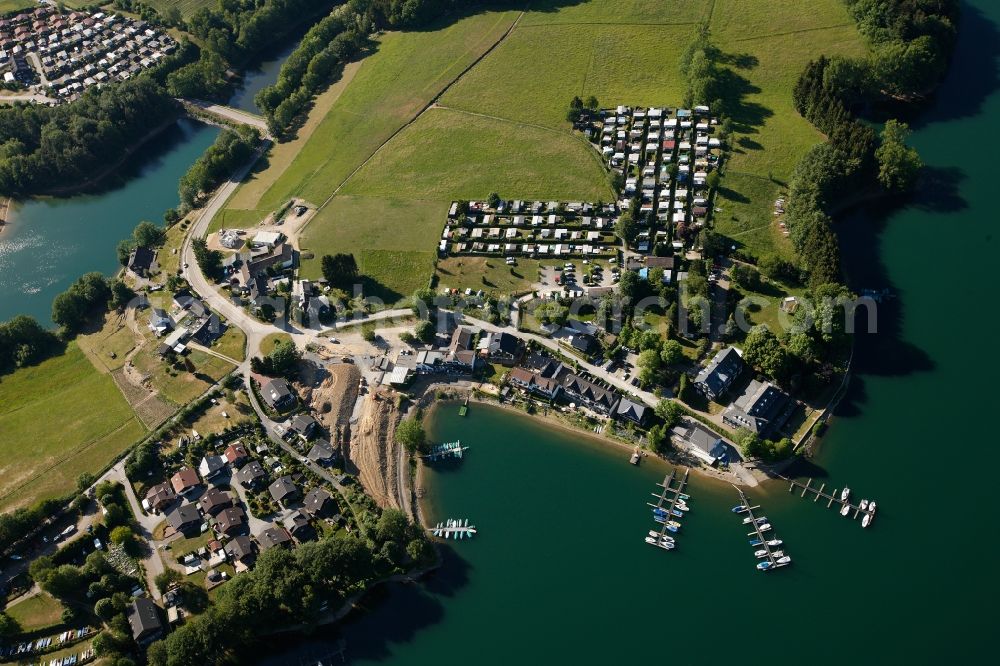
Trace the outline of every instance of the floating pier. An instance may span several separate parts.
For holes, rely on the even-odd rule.
[[[649,544],[665,550],[673,550],[675,546],[675,538],[667,533],[678,533],[681,524],[678,518],[685,516],[689,509],[686,502],[691,497],[684,492],[687,486],[690,470],[686,469],[682,477],[678,477],[676,470],[672,470],[665,477],[662,483],[656,484],[661,491],[650,493],[657,499],[656,503],[647,502],[648,506],[652,507],[653,515],[657,525],[656,529],[650,530],[644,541]]]
[[[750,541],[753,548],[764,552],[764,556],[758,556],[759,561],[757,565],[758,570],[768,571],[786,566],[791,563],[790,557],[783,560],[785,554],[781,543],[772,546],[767,543],[771,541],[780,541],[776,536],[766,537],[765,532],[771,530],[770,526],[766,529],[762,529],[765,519],[754,515],[754,510],[761,508],[751,504],[741,489],[733,484],[740,497],[741,505],[745,510],[735,513],[739,517],[749,517],[749,524],[754,530],[746,535],[752,537]]]
[[[459,411],[459,415],[463,417],[467,415],[469,408],[469,396],[467,396],[464,402]]]
[[[469,525],[468,519],[449,519],[443,523],[438,523],[435,527],[428,529],[434,536],[446,539],[450,538],[458,540],[468,537],[470,538],[477,533],[476,527]]]
[[[813,479],[809,478],[806,485],[779,474],[778,477],[789,483],[789,493],[800,491],[800,497],[805,498],[811,495],[814,503],[821,499],[826,500],[826,507],[836,506],[840,514],[853,520],[862,516],[862,527],[867,527],[874,521],[876,501],[864,500],[856,505],[850,502],[850,494],[846,500],[840,500],[841,495],[836,488],[830,493],[824,492],[825,482],[818,487],[812,486]]]
[[[464,453],[470,447],[463,447],[460,441],[454,441],[456,442],[444,443],[434,446],[429,453],[421,456],[424,460],[432,462],[439,460],[451,458],[460,459],[464,457]]]

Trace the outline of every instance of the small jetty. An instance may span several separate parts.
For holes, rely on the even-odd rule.
[[[464,417],[468,414],[469,408],[469,397],[467,396],[464,402],[459,411],[459,415]]]
[[[846,487],[838,492],[835,487],[832,494],[825,492],[825,482],[814,488],[812,478],[808,479],[807,483],[803,484],[782,475],[777,475],[783,480],[789,483],[789,493],[800,491],[801,498],[811,497],[814,503],[822,499],[826,500],[826,508],[836,506],[840,514],[853,520],[860,516],[862,527],[867,528],[874,520],[877,504],[875,500],[862,499],[858,504],[853,504],[850,500],[851,490]]]
[[[673,550],[676,544],[675,539],[671,534],[676,534],[681,529],[681,524],[678,519],[685,516],[689,509],[687,502],[691,496],[685,493],[688,482],[690,470],[686,469],[683,476],[678,476],[676,470],[672,470],[665,477],[662,483],[656,483],[660,491],[650,493],[657,499],[656,503],[647,502],[648,506],[652,507],[653,518],[656,523],[655,529],[650,530],[644,539],[646,543],[665,550]]]
[[[446,539],[450,538],[458,540],[459,539],[470,538],[477,533],[476,527],[469,524],[468,519],[449,519],[443,523],[437,523],[437,525],[429,530],[434,536]]]
[[[753,530],[746,535],[750,538],[750,545],[755,549],[754,553],[758,560],[756,568],[761,571],[769,571],[786,566],[791,563],[791,558],[784,553],[782,540],[773,535],[768,535],[772,528],[765,517],[753,513],[761,507],[751,504],[742,490],[738,486],[732,485],[739,495],[741,503],[732,509],[733,513],[743,518],[743,523],[751,526]]]
[[[633,465],[638,465],[641,459],[641,455],[640,451],[637,447],[632,454],[629,461]]]
[[[460,459],[464,457],[464,453],[470,447],[463,447],[459,441],[445,443],[439,444],[433,447],[430,452],[421,456],[424,460],[432,462],[449,458]]]

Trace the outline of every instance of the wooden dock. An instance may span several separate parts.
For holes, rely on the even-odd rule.
[[[686,501],[691,497],[684,493],[688,483],[690,470],[686,469],[682,477],[678,477],[676,470],[672,470],[665,477],[662,483],[655,484],[662,490],[650,493],[657,499],[655,504],[651,502],[646,503],[653,509],[654,519],[660,518],[664,521],[657,520],[658,529],[650,530],[648,538],[653,538],[657,542],[650,544],[665,550],[673,550],[676,540],[668,532],[678,532],[680,525],[678,518],[685,516],[686,512],[680,511],[679,506],[686,506]],[[668,522],[677,523],[673,527]]]
[[[874,510],[868,509],[867,500],[864,510],[860,504],[856,505],[850,502],[850,495],[846,501],[840,499],[840,495],[835,487],[832,493],[825,492],[825,483],[821,483],[819,487],[812,486],[813,478],[808,478],[806,485],[784,476],[777,475],[783,480],[789,483],[789,493],[800,491],[800,497],[804,498],[811,497],[814,504],[821,499],[826,500],[826,508],[837,506],[837,511],[853,520],[866,514],[870,514],[869,523],[874,519]]]
[[[439,460],[453,458],[460,459],[464,457],[464,453],[470,447],[463,447],[460,441],[443,443],[433,447],[429,453],[419,456],[426,461],[434,462]]]
[[[745,511],[734,514],[741,518],[749,517],[749,524],[754,530],[746,535],[753,538],[751,544],[753,548],[763,550],[767,553],[764,558],[758,557],[758,561],[766,561],[770,563],[768,568],[758,570],[769,571],[786,566],[791,561],[779,562],[780,557],[784,555],[783,544],[772,546],[768,545],[768,541],[778,540],[777,536],[767,537],[762,527],[766,518],[756,516],[753,511],[761,508],[751,504],[742,490],[738,487],[733,485],[739,494],[742,506],[746,507]]]
[[[443,523],[439,523],[434,527],[428,529],[434,536],[446,539],[450,538],[459,539],[470,538],[477,533],[476,527],[468,524],[469,520],[455,519],[449,519]]]

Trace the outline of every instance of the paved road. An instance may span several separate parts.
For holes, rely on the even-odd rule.
[[[148,514],[144,512],[131,484],[125,473],[125,462],[121,461],[105,474],[103,478],[119,482],[124,486],[127,499],[134,515],[139,525],[139,536],[145,541],[148,548],[148,553],[141,561],[146,576],[147,586],[154,598],[159,599],[161,595],[155,584],[155,578],[165,570],[157,545],[153,539],[153,533],[157,525],[164,520],[162,516]]]

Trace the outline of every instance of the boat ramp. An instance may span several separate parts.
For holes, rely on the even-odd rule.
[[[790,484],[789,489],[790,493],[801,490],[800,497],[805,498],[811,494],[814,503],[821,499],[826,500],[826,507],[836,506],[840,514],[853,520],[861,516],[862,527],[868,527],[874,520],[876,509],[876,501],[863,499],[856,505],[850,502],[850,489],[845,487],[838,494],[838,489],[834,489],[832,494],[824,492],[825,482],[818,487],[812,487],[813,479],[809,478],[805,485],[781,475],[777,476]]]
[[[432,462],[447,459],[460,459],[464,457],[464,453],[470,447],[463,447],[460,441],[439,444],[433,447],[430,452],[421,456],[425,461]]]
[[[765,516],[759,516],[753,513],[761,507],[751,504],[741,489],[734,485],[740,497],[741,504],[733,508],[733,513],[743,518],[743,523],[751,526],[753,530],[747,534],[758,558],[757,569],[763,571],[768,571],[786,566],[791,563],[791,558],[782,551],[783,542],[775,536],[766,534],[772,529]]]
[[[684,492],[687,486],[690,470],[686,469],[683,476],[678,476],[676,470],[672,470],[665,477],[662,483],[655,484],[661,489],[657,492],[650,493],[657,499],[656,503],[647,502],[648,506],[652,507],[653,518],[656,523],[656,529],[650,530],[645,538],[645,542],[665,550],[673,550],[675,546],[675,538],[668,533],[677,533],[682,525],[678,519],[684,517],[689,508],[686,503],[691,497]]]
[[[468,519],[449,519],[443,523],[437,523],[437,525],[429,530],[434,536],[446,539],[450,538],[458,540],[459,539],[470,538],[477,533],[476,527],[469,524]]]

